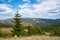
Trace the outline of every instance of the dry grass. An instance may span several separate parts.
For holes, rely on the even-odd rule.
[[[30,36],[28,37],[21,37],[13,38],[15,37],[11,38],[0,38],[0,40],[60,40],[60,37],[55,37],[43,36]]]
[[[5,33],[11,33],[12,28],[1,28],[0,30]]]

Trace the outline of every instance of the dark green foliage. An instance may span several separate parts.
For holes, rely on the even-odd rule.
[[[22,27],[21,21],[21,17],[18,13],[15,15],[14,22],[15,23],[13,27],[12,26],[13,30],[12,33],[13,31],[13,35],[17,35],[19,37],[21,35]]]
[[[40,27],[36,27],[37,32],[38,34],[42,34],[43,32],[43,31]]]
[[[21,33],[22,36],[28,36],[28,33],[27,32],[23,30]]]
[[[38,35],[42,34],[42,31],[40,27],[36,27],[28,26],[28,36],[33,35],[40,34]]]
[[[60,26],[58,29],[57,27],[54,31],[54,35],[56,36],[60,36]]]
[[[31,26],[27,26],[28,32],[28,36],[32,35],[31,34]]]
[[[1,23],[0,26],[1,29],[3,27],[6,28],[12,27],[12,25],[4,23]]]
[[[0,30],[0,37],[2,37],[2,32]]]

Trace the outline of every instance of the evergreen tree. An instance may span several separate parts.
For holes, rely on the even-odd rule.
[[[30,25],[26,27],[28,27],[28,36],[32,35],[31,34],[31,26]]]
[[[18,13],[15,15],[14,22],[14,26],[12,27],[13,29],[12,33],[13,31],[13,36],[16,35],[19,37],[21,35],[22,27],[21,20],[22,22],[21,17]]]

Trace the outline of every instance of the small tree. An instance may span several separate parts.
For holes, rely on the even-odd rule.
[[[18,13],[15,15],[14,22],[14,26],[12,27],[13,31],[11,32],[13,32],[13,36],[16,35],[19,37],[21,35],[22,27],[21,21],[21,17]]]

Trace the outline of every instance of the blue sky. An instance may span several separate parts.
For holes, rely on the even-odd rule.
[[[25,17],[30,18],[41,18],[54,19],[60,19],[60,0],[0,0],[0,20],[3,19],[13,18],[17,11],[18,11],[18,13],[22,15],[22,18],[27,18]]]

